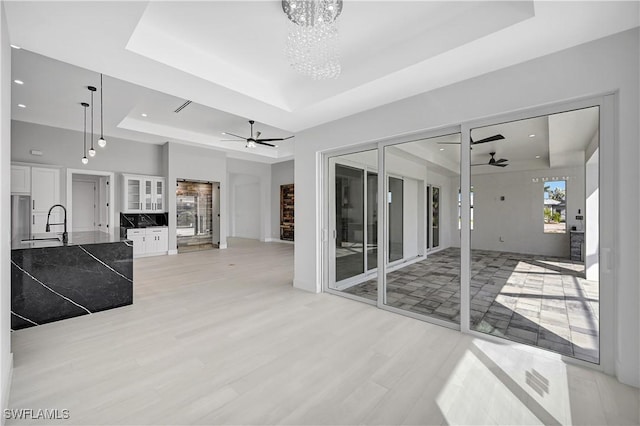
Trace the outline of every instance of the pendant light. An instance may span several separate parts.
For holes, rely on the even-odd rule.
[[[104,139],[103,130],[103,75],[101,72],[100,77],[100,105],[101,135],[99,140],[98,141],[98,145],[103,149],[106,145],[106,140]]]
[[[91,146],[88,152],[90,157],[94,157],[96,154],[96,152],[94,148],[94,93],[97,89],[93,86],[88,86],[88,89],[91,93]]]
[[[87,110],[86,110],[89,105],[88,103],[82,102],[81,105],[83,106],[84,110],[84,121],[83,142],[83,152],[82,163],[86,165],[88,162],[88,160],[86,156],[86,121]]]

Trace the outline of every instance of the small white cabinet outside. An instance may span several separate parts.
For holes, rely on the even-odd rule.
[[[26,166],[11,165],[11,194],[31,194],[31,167]]]
[[[165,254],[168,252],[168,229],[165,227],[150,227],[152,228],[136,229],[127,229],[127,238],[133,242],[133,253],[134,257],[138,257]]]
[[[161,213],[165,211],[165,178],[161,177],[132,175],[123,175],[124,179],[123,192],[124,196],[123,205],[125,206],[124,213],[139,213],[143,212],[150,213]]]

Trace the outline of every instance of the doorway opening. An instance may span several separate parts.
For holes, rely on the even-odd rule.
[[[81,170],[67,169],[66,200],[68,228],[70,232],[100,232],[115,235],[115,227],[111,225],[115,223],[113,203],[110,201],[114,199],[113,173],[108,172]]]
[[[218,182],[207,182],[181,179],[177,181],[176,196],[177,210],[177,222],[176,233],[178,254],[187,252],[219,248],[220,224],[220,187]]]

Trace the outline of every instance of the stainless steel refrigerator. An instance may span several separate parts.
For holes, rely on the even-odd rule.
[[[31,197],[27,195],[11,195],[11,234],[12,240],[30,239],[31,227]]]

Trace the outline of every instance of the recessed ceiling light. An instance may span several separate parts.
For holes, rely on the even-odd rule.
[[[26,105],[22,104],[18,104],[17,106],[21,108],[26,108]]]
[[[223,135],[227,135],[227,133],[225,132],[220,133]]]
[[[21,47],[16,45],[10,44],[10,47],[14,49],[19,50],[21,49]]]
[[[542,157],[540,155],[536,155],[536,159],[538,159]]]
[[[142,113],[141,115],[142,117],[146,117],[149,116],[145,113]]]
[[[446,150],[443,148],[438,149],[441,151],[442,151]]]
[[[530,133],[529,138],[531,138],[535,137],[535,134],[531,134]]]
[[[16,79],[15,81],[14,79],[14,83],[21,85],[22,85],[25,83],[21,80]]]
[[[278,148],[278,145],[273,146],[276,148]]]

